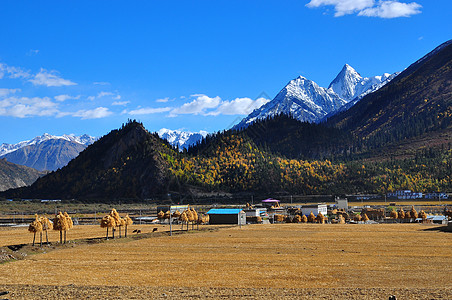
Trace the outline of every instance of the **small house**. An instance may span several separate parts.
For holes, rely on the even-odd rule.
[[[216,224],[230,224],[245,225],[246,223],[246,213],[241,209],[210,209],[207,213],[209,216],[209,222],[211,225]]]
[[[327,205],[325,204],[316,204],[314,205],[303,205],[301,208],[303,216],[304,215],[308,215],[312,212],[316,217],[319,213],[319,212],[323,214],[323,215],[327,215]]]

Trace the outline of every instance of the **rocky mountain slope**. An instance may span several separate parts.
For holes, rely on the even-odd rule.
[[[19,165],[14,164],[4,159],[0,159],[0,191],[4,191],[12,188],[16,188],[25,186],[30,185],[34,182],[41,176],[42,176],[46,173],[40,172],[34,169],[27,167]]]

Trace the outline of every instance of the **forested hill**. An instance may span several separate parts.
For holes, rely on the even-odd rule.
[[[377,91],[366,96],[348,110],[332,117],[327,121],[327,125],[348,131],[362,140],[367,140],[369,145],[375,148],[402,140],[420,136],[426,133],[452,129],[452,41],[448,41],[431,52],[405,70],[389,83]]]
[[[118,130],[114,130],[87,148],[76,158],[63,168],[37,180],[32,186],[6,192],[5,195],[9,197],[34,198],[54,198],[58,199],[85,198],[147,198],[153,195],[166,193],[167,189],[169,171],[167,162],[163,160],[161,154],[167,152],[175,152],[167,142],[160,139],[157,134],[150,134],[139,122],[131,121]]]

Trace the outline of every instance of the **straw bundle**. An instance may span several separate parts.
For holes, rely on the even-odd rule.
[[[173,218],[178,219],[180,216],[181,214],[177,209],[172,215]]]
[[[29,225],[28,230],[28,231],[33,233],[33,246],[35,245],[35,241],[36,233],[39,232],[41,233],[41,247],[42,245],[42,229],[43,231],[42,225],[39,221],[38,215],[36,213],[35,215],[35,220]]]
[[[394,219],[397,219],[398,218],[398,214],[396,210],[392,210],[390,214],[390,217]]]
[[[279,214],[275,214],[274,217],[274,221],[277,222],[283,222],[285,218],[284,219],[284,215]]]
[[[124,217],[123,221],[124,219],[125,231],[125,237],[127,237],[127,228],[128,226],[133,224],[133,220],[130,218],[128,214]]]
[[[345,219],[342,214],[339,214],[338,221],[339,224],[345,224]]]
[[[355,216],[354,214],[353,220],[358,222],[363,220],[362,219],[362,218],[360,214],[356,214]]]
[[[66,219],[67,224],[68,228],[66,229],[70,229],[73,228],[73,223],[72,219],[68,214],[67,212],[64,212],[64,216]]]
[[[301,222],[303,223],[307,223],[308,219],[307,219],[306,215],[302,215],[301,218]]]
[[[196,221],[198,218],[198,214],[195,209],[192,208],[191,211],[193,215],[193,221]]]
[[[311,211],[308,217],[307,216],[308,222],[313,223],[316,221],[316,218],[312,211]]]
[[[116,222],[114,218],[110,215],[106,215],[101,219],[100,226],[103,228],[107,228],[106,240],[107,239],[108,241],[108,232],[109,228],[112,228],[116,226]]]
[[[319,212],[316,218],[317,223],[324,224],[325,222],[325,216],[320,212]]]
[[[368,214],[364,214],[362,217],[362,221],[366,222],[370,220],[369,219],[367,215]]]
[[[412,208],[410,212],[410,214],[411,218],[412,218],[416,219],[418,216],[418,214],[413,205]]]
[[[165,215],[166,214],[162,211],[161,211],[157,214],[157,218],[161,220],[162,219],[164,219]]]
[[[405,213],[402,207],[398,213],[398,218],[400,219],[404,219],[405,217]]]
[[[171,215],[171,214],[169,210],[165,212],[164,215],[163,219],[170,219]]]
[[[62,232],[68,230],[70,226],[69,222],[68,224],[69,219],[65,217],[65,215],[61,212],[59,212],[55,217],[53,221],[53,229],[60,232],[60,243],[63,243],[63,236]]]
[[[422,220],[426,220],[427,218],[427,214],[422,210],[421,210],[418,215],[419,218],[422,218]]]
[[[46,235],[46,240],[47,244],[49,244],[48,237],[48,230],[49,230],[53,229],[53,225],[47,217],[41,217],[40,216],[39,221],[42,225],[43,231],[45,231]]]
[[[301,223],[302,219],[300,215],[295,215],[292,221],[294,223]]]

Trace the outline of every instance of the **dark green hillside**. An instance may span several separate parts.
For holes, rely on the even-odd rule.
[[[361,140],[365,142],[365,147],[376,148],[406,139],[420,136],[426,133],[452,129],[452,43],[449,41],[436,49],[411,66],[389,83],[377,91],[366,96],[348,110],[332,117],[327,122],[327,126],[336,127],[351,132]]]
[[[141,124],[136,122],[129,122],[119,130],[114,130],[87,148],[75,159],[62,169],[51,173],[35,182],[31,187],[8,191],[7,195],[25,198],[61,198],[65,199],[78,198],[146,198],[166,192],[168,183],[168,169],[167,164],[161,157],[160,153],[174,151],[155,134],[148,133]]]

